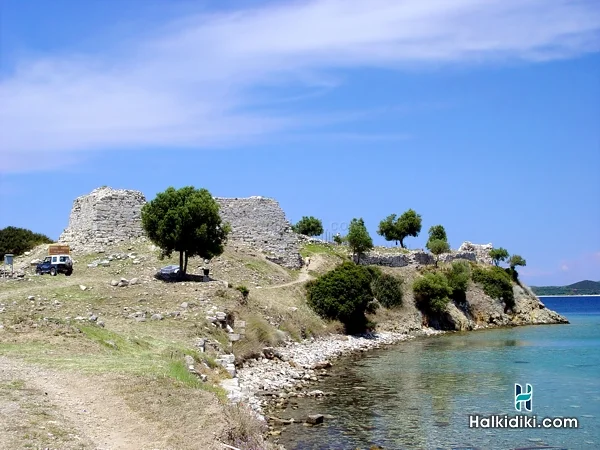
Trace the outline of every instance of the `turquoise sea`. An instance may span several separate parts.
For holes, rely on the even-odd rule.
[[[541,299],[549,308],[558,311],[570,320],[570,325],[543,325],[450,334],[405,342],[392,347],[341,360],[315,389],[334,392],[334,396],[317,399],[300,399],[278,415],[300,419],[314,413],[330,415],[321,426],[309,427],[293,424],[281,435],[280,442],[290,449],[366,449],[373,445],[388,449],[600,449],[600,297],[556,297]],[[475,414],[483,416],[525,414],[538,417],[573,417],[579,420],[579,429],[469,429],[469,416]],[[515,411],[515,383],[532,386],[531,413]]]

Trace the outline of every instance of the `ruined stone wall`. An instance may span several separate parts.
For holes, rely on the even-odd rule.
[[[220,214],[223,222],[227,222],[231,225],[232,231],[229,237],[229,241],[249,246],[265,253],[270,260],[288,268],[298,268],[302,266],[302,259],[299,253],[299,241],[278,202],[273,199],[262,197],[251,197],[247,198],[214,198],[220,204]]]
[[[412,251],[406,253],[396,252],[379,252],[376,250],[365,253],[361,258],[360,263],[364,265],[375,265],[391,267],[399,267],[435,264],[435,256],[429,253],[420,250]],[[483,245],[473,244],[465,241],[457,251],[452,251],[448,253],[440,255],[439,262],[451,262],[457,260],[466,260],[476,262],[483,264],[492,264],[492,260],[489,256],[489,250],[493,248],[491,244]]]
[[[96,251],[101,250],[105,247],[132,239],[143,235],[141,220],[141,209],[146,200],[143,194],[139,191],[119,189],[113,189],[109,187],[102,187],[94,190],[89,194],[77,198],[74,202],[71,212],[68,226],[60,236],[59,242],[69,244],[74,252]]]
[[[94,189],[90,194],[77,198],[74,202],[69,221],[68,227],[59,238],[59,242],[70,244],[74,252],[88,252],[101,250],[114,244],[130,240],[144,235],[141,222],[141,208],[147,202],[142,192],[131,190],[117,190],[107,187]],[[223,221],[230,223],[232,230],[228,241],[235,245],[245,245],[265,253],[268,259],[288,268],[298,268],[302,266],[302,259],[299,254],[298,236],[292,231],[291,227],[277,201],[262,197],[251,197],[247,198],[214,198],[220,204],[220,214]]]

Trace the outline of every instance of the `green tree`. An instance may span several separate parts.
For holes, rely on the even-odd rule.
[[[179,252],[180,270],[184,276],[187,272],[188,258],[196,255],[207,260],[222,254],[230,229],[228,224],[222,224],[218,204],[207,189],[199,189],[189,186],[177,190],[172,187],[161,193],[157,194],[156,198],[143,206],[141,215],[143,227],[151,241],[161,249],[163,255],[168,257],[174,252]]]
[[[526,260],[519,255],[512,255],[509,260],[508,263],[510,267],[513,272],[515,270],[516,266],[526,266]]]
[[[447,241],[447,235],[445,229],[442,225],[435,225],[431,227],[430,226],[429,232],[428,230],[429,236],[428,241],[436,240],[440,240]]]
[[[338,232],[333,238],[333,240],[336,244],[341,245],[345,241],[346,237],[341,236]]]
[[[309,281],[306,286],[307,290],[307,304],[318,314],[325,319],[338,320],[343,323],[348,333],[364,331],[367,324],[366,313],[373,298],[371,286],[373,279],[373,273],[366,267],[357,265],[350,262],[344,262],[333,270],[314,280]]]
[[[388,241],[396,241],[397,245],[400,239],[397,226],[396,214],[391,214],[380,222],[377,233],[382,236]]]
[[[445,310],[452,294],[452,290],[448,283],[447,277],[440,273],[436,272],[434,273],[427,273],[422,277],[416,280],[413,284],[413,290],[416,302],[419,307],[426,312],[435,313],[439,314]]]
[[[360,262],[360,257],[364,252],[373,248],[373,243],[362,218],[358,219],[354,218],[350,223],[348,233],[346,239],[354,255],[357,259],[357,262]]]
[[[322,222],[318,219],[312,216],[303,216],[292,228],[296,233],[305,235],[310,236],[318,236],[324,233]]]
[[[501,247],[499,248],[494,248],[490,250],[489,255],[492,259],[495,265],[498,266],[500,262],[505,261],[509,258],[509,254],[507,250]]]
[[[464,302],[466,299],[466,293],[471,276],[471,267],[469,263],[465,261],[454,261],[449,268],[446,268],[443,273],[447,279],[449,285],[452,290],[452,299],[457,302]]]
[[[399,242],[402,248],[405,248],[404,243],[404,239],[409,236],[417,237],[421,230],[422,224],[421,216],[411,209],[409,209],[396,219],[396,215],[392,214],[379,223],[378,234],[382,236],[388,241],[394,241]]]
[[[23,254],[23,253],[32,249],[37,245],[53,243],[53,241],[47,236],[39,233],[35,233],[31,230],[12,226],[9,226],[0,230],[0,260],[3,260],[5,254],[12,254],[16,256]]]
[[[444,253],[450,252],[450,247],[448,243],[444,240],[439,239],[435,239],[427,242],[427,247],[436,257],[435,264],[436,268],[438,266],[439,256]]]

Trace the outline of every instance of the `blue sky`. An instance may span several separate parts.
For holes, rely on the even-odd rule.
[[[231,1],[209,2],[141,0],[36,1],[0,0],[0,226],[19,225],[57,238],[66,226],[73,199],[103,185],[140,190],[150,199],[168,186],[207,187],[215,196],[240,197],[258,195],[276,198],[292,222],[304,215],[317,215],[331,233],[342,228],[354,217],[363,217],[377,244],[386,243],[375,233],[379,220],[412,207],[424,217],[422,235],[405,241],[410,248],[423,248],[429,226],[443,223],[454,248],[465,240],[502,246],[528,259],[521,277],[533,285],[573,283],[582,279],[600,280],[600,11],[596,1],[536,0],[414,0]]]

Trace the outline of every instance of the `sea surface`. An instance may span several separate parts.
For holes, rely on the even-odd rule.
[[[380,350],[342,359],[330,371],[331,376],[313,387],[336,395],[319,399],[294,399],[295,405],[279,413],[279,417],[300,419],[315,413],[332,416],[321,425],[310,427],[295,424],[289,425],[278,440],[289,449],[366,449],[373,445],[388,449],[588,449],[600,449],[600,297],[543,297],[542,301],[550,308],[566,316],[571,323],[567,325],[542,325],[449,334],[417,339]],[[579,420],[579,429],[469,429],[469,414],[485,416],[526,414],[539,417],[573,417]],[[532,386],[531,412],[518,412],[515,408],[515,383]]]

